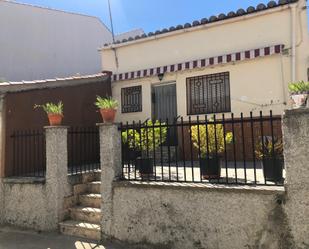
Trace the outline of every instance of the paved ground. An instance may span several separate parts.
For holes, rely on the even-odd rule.
[[[57,233],[39,233],[30,231],[18,230],[13,228],[5,227],[0,229],[0,249],[131,249],[127,246],[122,246],[118,244],[112,244],[98,245],[95,241],[91,241],[83,239],[77,238],[61,235]]]
[[[246,162],[245,166],[244,163],[239,161],[235,162],[227,162],[227,169],[224,161],[221,161],[221,175],[220,183],[236,183],[236,177],[238,183],[243,183],[251,184],[255,183],[260,184],[264,184],[265,182],[263,171],[263,167],[261,162],[256,162],[255,164],[252,162]],[[178,168],[172,163],[170,167],[165,164],[162,166],[158,165],[154,168],[156,177],[159,182],[162,178],[167,181],[169,180],[177,181],[200,182],[201,180],[200,170],[198,161],[190,162],[189,161],[184,164],[183,162],[178,162]],[[134,166],[133,166],[129,177],[127,169],[124,176],[128,179],[134,179],[136,174],[136,179],[140,179],[139,174],[134,171]],[[274,182],[267,181],[266,183],[270,185],[274,184]],[[283,170],[283,177],[285,177],[285,170]],[[206,184],[209,180],[203,180]]]

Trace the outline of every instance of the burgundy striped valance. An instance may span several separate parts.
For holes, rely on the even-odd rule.
[[[213,57],[202,59],[186,62],[152,68],[118,74],[114,74],[112,78],[113,81],[117,81],[135,79],[145,77],[153,76],[164,73],[168,73],[185,70],[188,70],[196,68],[201,68],[208,67],[220,64],[224,64],[232,62],[242,61],[252,59],[259,57],[269,56],[275,54],[280,54],[285,46],[281,45],[274,45],[276,46],[271,46],[239,52]]]

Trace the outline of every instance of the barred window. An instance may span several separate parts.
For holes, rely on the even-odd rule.
[[[223,73],[213,74],[187,78],[187,111],[188,115],[193,115],[214,113],[229,112],[231,111],[230,88],[230,76],[228,71]]]
[[[121,91],[121,95],[122,113],[142,112],[142,86],[133,86],[135,87],[122,88]]]

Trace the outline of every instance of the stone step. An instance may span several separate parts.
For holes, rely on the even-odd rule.
[[[83,174],[82,177],[82,183],[86,183],[94,181],[100,181],[101,179],[101,172],[102,171],[98,170],[97,171],[89,173]]]
[[[81,206],[97,208],[101,208],[101,204],[102,200],[101,198],[101,194],[96,194],[90,193],[92,194],[85,194],[79,195],[79,202]]]
[[[90,207],[76,206],[72,208],[70,208],[70,216],[72,220],[75,220],[87,222],[96,224],[100,224],[101,218],[101,209],[97,208]]]
[[[77,184],[73,186],[73,195],[77,196],[81,194],[88,193],[88,184],[84,183],[80,183],[82,184]]]
[[[88,193],[93,193],[100,194],[101,190],[101,181],[94,181],[89,183],[88,184]]]
[[[95,224],[91,223],[87,223],[82,221],[78,221],[68,220],[63,222],[59,223],[60,231],[61,233],[66,235],[79,237],[89,239],[98,240],[98,242],[101,238],[101,230],[100,225]]]
[[[78,195],[88,193],[97,193],[99,194],[101,190],[101,182],[99,181],[92,181],[88,183],[75,184],[73,187],[73,195],[77,196]]]

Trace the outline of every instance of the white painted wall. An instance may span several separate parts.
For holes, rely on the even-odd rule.
[[[242,111],[247,116],[251,110],[256,117],[261,109],[267,115],[271,109],[276,114],[281,114],[285,106],[286,99],[284,95],[284,90],[287,86],[282,84],[281,63],[287,64],[286,59],[280,55],[273,55],[273,56],[261,58],[249,61],[210,68],[190,70],[176,73],[167,74],[162,82],[158,81],[158,77],[151,77],[137,80],[121,81],[112,83],[112,89],[113,97],[121,102],[121,88],[137,85],[142,85],[142,112],[134,113],[123,113],[119,110],[116,117],[118,121],[124,122],[128,121],[141,120],[143,121],[152,116],[151,97],[151,87],[156,84],[161,84],[169,82],[175,82],[177,95],[177,109],[179,115],[187,119],[186,77],[197,76],[225,72],[230,72],[231,104],[231,109],[238,117]],[[226,117],[230,117],[228,114]]]
[[[153,84],[163,83],[175,81],[177,90],[177,106],[178,114],[187,118],[186,97],[186,78],[188,77],[229,71],[230,75],[232,111],[236,114],[243,112],[248,115],[250,111],[257,111],[261,110],[266,111],[273,110],[275,114],[281,114],[288,104],[289,100],[287,84],[292,81],[291,72],[292,65],[291,46],[292,31],[291,19],[291,6],[297,6],[296,30],[296,80],[306,80],[309,63],[309,47],[308,38],[307,11],[303,8],[306,4],[306,0],[300,0],[298,3],[287,5],[250,15],[215,23],[156,36],[115,46],[119,62],[119,68],[115,65],[114,51],[110,48],[102,48],[102,66],[104,70],[109,70],[118,73],[128,72],[173,64],[232,53],[284,43],[287,53],[258,59],[215,66],[211,68],[188,70],[180,72],[166,74],[162,82],[156,77],[149,77],[136,80],[119,81],[112,83],[113,96],[121,102],[121,88],[136,85],[142,85],[143,97],[143,111],[139,113],[124,114],[118,113],[117,120],[121,121],[144,120],[151,117],[151,88]]]
[[[0,79],[11,81],[31,80],[70,76],[77,74],[93,74],[101,71],[101,60],[97,49],[103,44],[111,41],[111,33],[107,28],[98,18],[94,17],[54,10],[10,2],[0,0]]]

